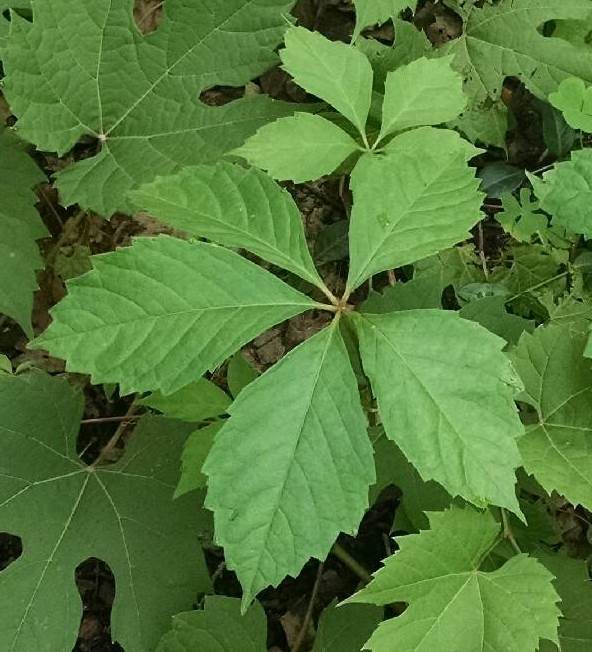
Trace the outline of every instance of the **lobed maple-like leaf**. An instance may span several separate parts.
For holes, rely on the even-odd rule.
[[[522,464],[516,440],[523,431],[513,399],[518,381],[508,359],[502,352],[505,342],[475,323],[460,319],[457,313],[438,310],[408,310],[389,314],[354,314],[353,319],[358,334],[363,367],[372,385],[387,436],[395,442],[425,480],[436,480],[453,496],[460,496],[479,506],[496,504],[521,514],[515,493],[515,469]]]
[[[316,306],[315,302],[266,271],[235,253],[216,245],[198,242],[191,243],[166,236],[154,238],[138,238],[131,247],[93,257],[94,270],[69,282],[67,295],[51,312],[53,320],[47,330],[31,344],[32,348],[47,349],[53,355],[66,359],[68,371],[91,374],[94,383],[119,383],[122,395],[137,391],[158,390],[168,395],[198,378],[208,370],[213,370],[240,347],[273,325]]]
[[[173,617],[171,631],[164,635],[155,652],[266,652],[267,622],[264,610],[259,603],[254,603],[243,616],[240,611],[240,600],[228,597],[215,595],[206,597],[203,609],[179,614]]]
[[[589,361],[583,357],[587,336],[585,330],[573,323],[567,322],[540,327],[532,334],[524,334],[512,355],[513,364],[521,377],[525,387],[523,398],[536,409],[538,417],[537,422],[527,427],[526,434],[518,441],[526,470],[535,476],[547,492],[557,491],[562,494],[572,503],[592,507],[592,478],[590,471],[592,464],[592,435],[590,424],[592,417],[592,369]]]
[[[592,54],[561,39],[543,36],[539,28],[548,21],[586,18],[592,11],[590,0],[545,0],[540,2],[531,0],[502,0],[495,4],[485,4],[482,8],[472,7],[466,18],[462,35],[434,52],[434,56],[455,55],[454,64],[465,78],[465,89],[473,105],[480,104],[488,98],[495,100],[499,98],[505,76],[518,76],[532,93],[544,100],[550,92],[554,92],[564,78],[576,76],[592,83]]]
[[[111,636],[130,652],[145,652],[152,650],[167,628],[171,615],[190,607],[198,592],[209,590],[210,583],[198,541],[199,530],[207,526],[204,514],[192,498],[173,501],[181,448],[191,427],[160,418],[144,418],[134,431],[124,456],[114,465],[92,468],[80,462],[75,445],[84,403],[83,396],[63,380],[36,372],[20,376],[0,375],[0,530],[22,538],[23,554],[0,573],[0,639],[4,650],[15,652],[55,652],[74,648],[83,610],[75,579],[75,569],[90,556],[106,561],[115,576],[116,591],[111,620]]]
[[[300,212],[291,195],[261,171],[223,162],[209,166],[190,166],[172,176],[160,177],[131,194],[133,200],[141,208],[149,211],[163,222],[197,237],[204,237],[226,246],[243,248],[272,263],[290,271],[318,287],[325,287],[316,270],[307,246]]]
[[[480,208],[483,196],[473,170],[466,162],[480,151],[451,131],[424,127],[397,135],[389,144],[383,156],[364,156],[353,170],[351,181],[354,200],[350,226],[350,264],[348,287],[352,290],[376,273],[411,263],[436,253],[468,237],[470,228],[481,219]]]
[[[206,106],[199,98],[202,91],[214,85],[241,86],[270,67],[278,60],[274,52],[288,24],[285,18],[294,0],[200,0],[189,4],[181,0],[167,0],[163,20],[157,30],[143,37],[132,19],[133,0],[52,0],[33,0],[33,23],[14,15],[3,59],[6,75],[4,92],[14,114],[18,117],[17,129],[22,136],[44,150],[66,153],[83,137],[96,137],[100,150],[95,156],[76,163],[57,175],[57,184],[65,205],[76,203],[104,215],[131,208],[125,192],[161,174],[178,170],[181,166],[213,161],[240,144],[262,124],[292,112],[293,106],[261,96],[248,97],[219,107]]]
[[[414,4],[416,0],[353,0],[356,11],[356,23],[352,40],[356,40],[364,28],[372,25],[385,23],[388,19],[394,19],[400,12]]]
[[[46,177],[24,150],[21,143],[9,132],[0,126],[0,312],[16,320],[28,336],[32,336],[31,315],[33,304],[33,294],[37,287],[36,271],[44,265],[35,241],[49,235],[34,206],[37,200],[36,196],[32,189]]]
[[[376,572],[370,584],[347,601],[383,605],[405,601],[410,604],[401,616],[383,622],[363,648],[375,652],[431,652],[437,650],[472,652],[479,650],[502,650],[506,652],[537,652],[542,638],[557,642],[559,609],[556,603],[560,600],[552,584],[553,576],[539,561],[524,554],[515,556],[493,572],[481,570],[482,563],[500,537],[500,526],[489,512],[480,513],[468,508],[453,507],[447,511],[428,514],[431,529],[397,539],[399,551],[387,559],[383,568]]]
[[[207,507],[214,512],[216,540],[224,548],[227,565],[236,572],[243,588],[243,607],[247,606],[258,592],[269,585],[276,586],[287,575],[296,576],[311,556],[323,560],[340,532],[354,533],[368,504],[368,489],[375,479],[373,452],[366,430],[366,419],[361,406],[356,379],[339,329],[338,320],[300,345],[242,391],[230,408],[230,418],[219,433],[203,469],[208,476]]]

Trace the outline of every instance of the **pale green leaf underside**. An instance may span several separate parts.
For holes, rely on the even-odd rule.
[[[543,180],[534,184],[535,193],[540,200],[540,207],[552,215],[554,224],[561,226],[573,232],[592,237],[592,212],[590,208],[592,204],[592,151],[588,149],[573,151],[571,155],[571,160],[556,164],[554,168],[543,175]]]
[[[387,74],[382,114],[382,124],[379,140],[387,135],[413,127],[438,125],[455,119],[463,111],[468,101],[462,90],[462,77],[450,67],[453,57],[447,57],[434,60],[423,57]]]
[[[355,532],[368,502],[368,488],[374,481],[374,461],[356,381],[338,325],[336,321],[330,326],[304,342],[242,391],[230,409],[231,417],[217,436],[203,471],[209,476],[206,505],[215,513],[216,540],[224,549],[228,566],[236,571],[243,588],[243,605],[247,606],[258,592],[269,585],[275,586],[287,575],[296,576],[310,556],[324,560],[339,532]]]
[[[294,116],[283,118],[264,126],[241,147],[233,152],[247,160],[250,164],[265,170],[276,180],[290,180],[296,183],[316,180],[323,176],[333,173],[343,161],[361,148],[343,129],[321,116],[307,113],[296,113]]]
[[[312,652],[360,652],[363,646],[382,619],[383,615],[382,609],[369,605],[349,605],[336,607],[331,605],[324,609],[319,620]]]
[[[231,402],[230,397],[219,387],[211,381],[205,378],[201,378],[164,397],[161,392],[155,392],[138,401],[138,405],[143,405],[157,410],[167,417],[190,422],[197,423],[210,418],[218,417],[226,412]]]
[[[535,95],[543,99],[551,92],[555,91],[562,80],[574,76],[592,82],[592,52],[587,52],[563,40],[543,36],[538,29],[547,21],[565,19],[583,19],[591,13],[589,0],[547,0],[536,2],[529,0],[503,0],[495,5],[486,4],[482,9],[475,8],[470,14],[461,37],[434,51],[435,56],[455,54],[454,66],[464,75],[466,82],[466,91],[474,105],[485,101],[488,97],[494,100],[499,99],[504,78],[508,76],[518,76]]]
[[[294,78],[295,82],[308,92],[329,103],[355,126],[360,133],[365,133],[365,126],[370,108],[373,76],[371,65],[366,57],[359,50],[343,43],[329,40],[317,32],[311,32],[304,28],[299,27],[288,30],[285,37],[285,49],[279,52],[285,70]]]
[[[584,81],[578,78],[567,78],[561,82],[557,91],[549,95],[549,100],[552,105],[563,113],[565,120],[573,129],[580,129],[587,132],[592,132],[592,86],[586,86]]]
[[[181,0],[166,1],[165,18],[157,30],[144,37],[139,33],[132,18],[132,0],[55,0],[50,3],[35,1],[33,23],[15,18],[3,57],[6,73],[5,93],[23,136],[41,149],[66,153],[83,136],[93,136],[105,141],[98,155],[73,165],[58,175],[58,186],[65,204],[79,203],[102,214],[131,209],[125,195],[129,189],[153,179],[156,174],[172,173],[184,165],[210,162],[239,145],[261,125],[292,112],[292,106],[262,96],[247,98],[219,107],[207,106],[198,100],[201,91],[216,84],[241,86],[270,67],[278,60],[274,51],[287,27],[285,16],[293,4],[292,0],[220,0],[187,4]]]
[[[187,612],[176,615],[173,619],[171,631],[164,636],[156,649],[157,652],[266,652],[267,624],[264,610],[259,603],[254,603],[245,615],[240,614],[240,600],[223,596],[206,596],[203,610]]]
[[[516,440],[523,431],[513,399],[516,381],[509,362],[502,352],[505,342],[474,323],[461,319],[457,313],[437,310],[411,310],[383,315],[358,314],[354,317],[365,372],[370,379],[387,436],[396,443],[425,480],[436,480],[453,496],[460,496],[477,505],[495,504],[520,514],[515,494],[515,470],[521,463]]]
[[[536,408],[539,416],[538,424],[528,427],[526,434],[518,441],[526,470],[534,475],[549,493],[555,490],[562,494],[572,503],[592,507],[592,381],[592,369],[589,360],[582,357],[587,336],[569,323],[539,327],[533,334],[524,334],[512,356],[516,368],[525,386],[524,398]]]
[[[15,137],[0,126],[0,313],[15,319],[28,335],[32,335],[31,318],[33,303],[33,294],[37,287],[36,271],[43,266],[36,240],[49,235],[34,206],[37,200],[32,188],[46,178],[25,152]]]
[[[166,236],[154,238],[139,238],[129,247],[107,254],[93,257],[94,270],[69,282],[67,295],[52,311],[53,323],[33,344],[34,348],[47,349],[52,355],[66,359],[68,371],[90,374],[94,383],[120,383],[122,394],[156,389],[167,395],[195,380],[208,370],[213,370],[243,345],[273,325],[314,307],[314,302],[264,270],[235,253],[216,245],[197,242],[191,243]]]
[[[179,455],[189,427],[159,418],[147,418],[137,426],[125,455],[116,464],[90,472],[77,456],[76,441],[84,399],[65,381],[37,373],[26,375],[0,375],[0,441],[2,465],[0,472],[0,530],[22,537],[24,554],[0,574],[0,629],[3,649],[13,652],[54,652],[74,648],[83,610],[74,575],[76,567],[90,556],[104,560],[115,575],[116,593],[111,622],[111,636],[130,652],[143,652],[154,648],[175,613],[190,607],[198,591],[208,591],[209,581],[197,538],[206,521],[193,499],[172,501],[179,465]]]
[[[324,286],[316,270],[307,246],[300,213],[291,195],[261,171],[225,162],[207,166],[189,166],[172,176],[160,177],[130,194],[139,208],[146,210],[167,224],[197,237],[204,237],[226,246],[243,248],[272,263],[290,271],[318,287]]]
[[[353,36],[353,40],[356,40],[363,29],[369,26],[377,24],[383,24],[388,20],[397,16],[400,12],[414,4],[415,0],[353,0],[356,11],[356,22]]]
[[[552,585],[553,576],[542,564],[524,554],[513,557],[500,568],[492,572],[481,572],[480,565],[500,535],[500,527],[489,512],[480,513],[473,510],[454,507],[446,511],[428,514],[431,529],[412,535],[398,538],[399,552],[388,558],[369,585],[351,598],[350,602],[365,602],[381,605],[403,601],[410,604],[402,615],[381,624],[364,648],[375,652],[392,652],[395,640],[397,652],[432,652],[436,650],[467,652],[486,650],[505,652],[536,652],[540,639],[557,640],[558,617],[560,613],[556,603],[560,600]]]
[[[479,183],[466,161],[479,151],[452,131],[426,127],[400,134],[389,144],[387,153],[382,156],[364,156],[352,172],[351,185],[354,199],[350,227],[350,268],[347,287],[353,289],[378,272],[408,264],[429,256],[468,237],[470,228],[479,221],[483,194],[478,190]]]

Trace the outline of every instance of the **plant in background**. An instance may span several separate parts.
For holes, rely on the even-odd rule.
[[[291,1],[166,2],[164,21],[152,35],[138,35],[128,2],[57,0],[50,6],[33,1],[33,22],[13,13],[9,36],[0,31],[6,97],[17,119],[16,132],[40,148],[65,153],[82,137],[96,137],[97,153],[61,170],[55,180],[64,202],[100,212],[145,210],[178,235],[136,238],[130,246],[92,257],[93,270],[67,281],[67,295],[51,310],[52,322],[29,346],[66,360],[66,372],[89,374],[92,384],[117,384],[121,395],[140,394],[132,405],[163,413],[142,416],[120,460],[104,466],[113,442],[90,464],[81,463],[75,446],[83,396],[64,380],[0,363],[0,528],[22,537],[24,555],[0,573],[0,627],[11,651],[72,649],[81,615],[73,575],[78,564],[91,555],[109,562],[117,581],[111,633],[129,651],[197,649],[262,652],[266,646],[265,619],[256,594],[300,572],[310,558],[325,560],[340,533],[355,534],[372,498],[393,481],[403,491],[394,526],[409,533],[371,582],[338,607],[328,607],[319,624],[314,652],[449,650],[576,651],[576,641],[592,641],[583,607],[592,603],[584,565],[560,554],[548,512],[552,491],[576,505],[592,507],[591,457],[588,440],[592,401],[590,255],[579,236],[591,236],[589,149],[582,148],[531,181],[532,188],[503,194],[498,223],[521,244],[503,247],[493,266],[463,243],[481,220],[484,195],[470,161],[485,152],[457,132],[486,144],[500,144],[500,91],[504,75],[517,75],[536,96],[551,101],[573,129],[589,129],[589,53],[575,42],[543,36],[537,28],[549,19],[582,20],[592,12],[589,0],[535,6],[526,0],[503,0],[499,3],[445,2],[465,19],[464,35],[437,51],[398,20],[392,49],[363,37],[364,27],[387,20],[414,3],[354,1],[357,12],[352,46],[285,22]],[[11,134],[0,135],[3,203],[6,254],[0,262],[0,308],[29,334],[35,271],[42,266],[35,241],[47,235],[34,211],[31,190],[42,176]],[[308,182],[336,173],[348,175],[353,201],[347,230],[349,272],[339,292],[312,259],[298,205],[278,181]],[[284,38],[280,62],[298,86],[325,103],[301,106],[257,96],[210,108],[197,98],[213,84],[242,85],[275,63],[274,47]],[[263,332],[308,310],[323,315],[321,328],[259,375],[237,351]],[[213,537],[242,585],[242,601],[206,595],[204,610],[188,612],[196,596],[212,592],[198,542],[212,529],[204,505],[213,515]],[[381,606],[407,602],[404,614],[384,621]],[[228,361],[225,392],[208,377]],[[388,273],[391,285],[376,293],[371,283]]]

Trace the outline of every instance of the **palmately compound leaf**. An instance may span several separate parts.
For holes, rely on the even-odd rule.
[[[0,312],[14,319],[23,329],[27,335],[32,336],[31,317],[33,302],[33,293],[37,288],[36,270],[40,269],[43,265],[36,241],[49,235],[34,206],[37,200],[32,188],[45,179],[44,175],[27,154],[14,136],[0,127]]]
[[[512,356],[513,362],[525,386],[523,398],[537,410],[539,422],[527,427],[526,433],[519,441],[525,469],[535,476],[548,493],[555,490],[566,497],[572,503],[592,508],[592,433],[590,427],[592,416],[592,369],[589,360],[582,357],[586,341],[586,335],[569,323],[539,327],[532,335],[525,332]]]
[[[461,652],[475,652],[479,650],[502,650],[506,652],[536,652],[541,639],[557,641],[559,609],[557,605],[559,598],[552,584],[553,576],[539,561],[524,554],[515,556],[491,573],[480,569],[483,561],[500,537],[500,526],[489,512],[480,513],[469,508],[463,509],[454,507],[446,511],[428,514],[431,529],[397,539],[400,550],[388,559],[369,585],[353,596],[349,601],[384,605],[396,602],[406,602],[410,604],[401,616],[382,622],[364,648],[376,652],[431,652],[438,650]]]
[[[115,576],[116,591],[111,620],[111,636],[130,652],[152,650],[168,627],[170,616],[190,607],[198,592],[209,590],[210,584],[198,540],[199,531],[208,524],[193,498],[172,501],[178,473],[180,451],[190,427],[162,418],[144,418],[134,431],[124,455],[116,464],[92,469],[80,462],[75,445],[84,403],[83,397],[64,380],[36,373],[15,376],[0,374],[0,530],[21,537],[24,554],[0,573],[0,630],[3,649],[18,652],[72,650],[76,640],[83,609],[75,580],[75,569],[90,556],[106,561]]]
[[[422,57],[388,74],[385,83],[385,93],[382,112],[382,125],[378,139],[379,141],[387,135],[413,127],[438,125],[456,119],[466,106],[467,98],[462,91],[463,81],[459,73],[450,67],[453,57],[437,59],[429,59]]]
[[[247,160],[250,164],[266,170],[275,180],[289,180],[298,183],[314,180],[334,172],[342,162],[361,148],[349,134],[332,122],[320,116],[306,113],[297,113],[293,116],[282,118],[260,128],[256,134],[248,139],[244,145],[233,152]]]
[[[66,359],[68,371],[90,374],[94,383],[119,383],[121,394],[151,390],[169,394],[195,380],[208,370],[213,370],[240,347],[273,325],[314,307],[315,303],[268,272],[231,251],[215,245],[160,236],[156,238],[138,238],[132,246],[93,258],[94,270],[69,282],[67,295],[51,312],[53,320],[48,329],[31,344],[32,348],[47,349],[53,355]]]
[[[161,174],[170,173],[185,165],[211,162],[238,146],[262,124],[292,113],[293,106],[256,95],[218,107],[207,106],[199,100],[200,92],[217,84],[241,86],[270,67],[278,60],[274,52],[287,26],[285,16],[293,4],[293,0],[273,0],[262,3],[251,0],[219,0],[187,3],[180,0],[167,0],[164,19],[156,31],[142,37],[132,18],[132,0],[56,0],[52,3],[34,2],[33,23],[13,17],[10,36],[2,57],[6,72],[4,91],[14,114],[18,117],[17,127],[22,136],[41,149],[65,153],[84,135],[97,138],[102,150],[95,156],[77,163],[58,174],[57,182],[64,204],[78,203],[103,215],[131,209],[125,192]]]
[[[383,618],[383,610],[371,605],[348,605],[337,607],[331,605],[323,610],[319,622],[312,652],[359,652],[374,630]]]
[[[137,402],[137,403],[157,410],[167,417],[190,422],[197,423],[210,418],[218,417],[226,412],[231,402],[230,396],[214,383],[206,378],[201,378],[164,397],[161,392],[154,392]]]
[[[482,197],[474,171],[466,162],[480,151],[451,131],[425,127],[401,134],[389,143],[387,154],[380,156],[364,156],[353,170],[351,183],[354,199],[350,228],[350,264],[348,287],[352,290],[376,273],[411,263],[434,254],[468,237],[470,228],[479,221]]]
[[[155,652],[267,652],[267,622],[264,610],[259,603],[254,603],[243,616],[240,610],[240,600],[223,596],[206,596],[203,610],[182,613],[173,617],[172,628],[162,639]]]
[[[576,76],[592,83],[592,52],[587,52],[563,40],[543,36],[539,28],[548,21],[567,19],[582,19],[590,14],[590,0],[547,0],[543,3],[530,0],[502,0],[495,4],[486,4],[481,8],[473,8],[465,23],[463,35],[434,52],[435,56],[455,54],[454,65],[463,75],[466,81],[465,89],[473,104],[479,104],[489,98],[495,101],[499,98],[505,76],[518,76],[537,97],[545,100],[549,93],[555,91],[564,78]]]
[[[197,237],[204,237],[226,246],[243,248],[272,263],[290,271],[318,287],[324,287],[309,253],[299,210],[290,194],[261,171],[225,162],[207,166],[189,166],[172,176],[160,177],[131,194],[134,202],[167,224]]]
[[[438,310],[411,310],[382,315],[354,314],[353,318],[359,339],[363,365],[377,399],[380,415],[388,437],[394,441],[425,480],[436,480],[453,496],[460,496],[479,506],[495,504],[520,514],[515,492],[515,469],[522,464],[516,440],[523,430],[513,399],[518,381],[509,361],[502,352],[505,342],[475,323],[463,320],[456,313]]]
[[[383,24],[388,20],[396,17],[400,12],[414,4],[415,0],[353,0],[356,11],[356,23],[352,40],[356,40],[363,29],[369,26],[377,24]]]
[[[571,152],[571,160],[558,163],[549,171],[544,174],[542,180],[531,176],[535,193],[540,201],[540,207],[552,215],[554,225],[560,226],[573,232],[592,237],[592,214],[590,210],[592,199],[592,152],[589,148]]]
[[[592,132],[592,86],[587,86],[583,80],[578,78],[569,78],[562,81],[557,91],[549,95],[549,100],[551,104],[562,112],[567,123],[574,129],[580,129],[588,133]]]
[[[365,127],[370,108],[372,91],[373,75],[371,65],[363,53],[357,49],[340,42],[330,41],[319,33],[300,27],[289,29],[285,37],[285,48],[279,52],[284,68],[294,79],[296,83],[308,92],[329,103],[352,123],[365,138]]]
[[[247,606],[258,592],[269,585],[275,586],[287,575],[296,575],[311,556],[323,560],[340,532],[355,533],[368,502],[368,489],[375,477],[372,447],[366,431],[366,419],[361,406],[356,379],[336,320],[333,324],[294,349],[273,367],[245,388],[230,408],[231,417],[220,432],[203,469],[209,478],[206,506],[214,512],[216,540],[224,549],[227,563],[237,574],[243,588],[243,606]]]

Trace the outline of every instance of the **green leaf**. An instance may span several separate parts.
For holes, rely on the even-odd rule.
[[[435,479],[453,496],[460,496],[480,507],[491,503],[520,514],[514,490],[515,470],[521,463],[516,439],[523,431],[513,400],[518,381],[509,362],[502,352],[504,341],[474,323],[460,319],[457,313],[438,310],[417,310],[381,315],[354,315],[364,369],[372,384],[382,421],[388,437],[394,441],[425,480]]]
[[[32,348],[47,349],[53,356],[66,358],[68,371],[91,374],[93,384],[119,382],[122,394],[158,389],[164,394],[173,393],[209,370],[213,370],[243,345],[273,325],[314,307],[315,303],[258,266],[219,246],[203,243],[191,243],[165,236],[154,238],[138,238],[132,246],[93,258],[94,270],[69,282],[67,295],[52,311],[53,322],[45,332],[32,343]]]
[[[388,20],[397,16],[400,12],[414,4],[416,0],[353,0],[356,11],[356,23],[352,40],[356,40],[363,29],[369,26],[377,24],[381,25]]]
[[[561,599],[562,618],[560,618],[559,636],[559,651],[564,652],[585,652],[592,648],[592,583],[589,576],[587,563],[581,560],[573,559],[561,554],[539,554],[540,560],[555,577],[554,585]],[[545,641],[541,647],[541,652],[550,652],[558,649],[553,643]]]
[[[447,511],[429,514],[431,529],[420,533],[398,538],[399,551],[387,559],[384,567],[377,572],[372,582],[348,601],[383,605],[395,602],[406,602],[410,605],[402,615],[381,624],[365,646],[373,652],[391,652],[395,640],[397,652],[431,652],[435,650],[453,650],[457,652],[474,652],[478,650],[503,650],[507,652],[538,651],[540,638],[557,642],[557,629],[560,612],[556,604],[560,600],[552,585],[553,576],[542,564],[524,554],[517,555],[493,572],[480,571],[481,563],[500,537],[500,526],[489,513],[454,507]]]
[[[207,591],[210,585],[197,536],[206,523],[195,499],[171,501],[179,467],[179,454],[189,427],[160,418],[144,418],[134,431],[123,457],[114,465],[92,469],[79,461],[75,445],[84,403],[83,397],[64,380],[36,373],[13,376],[0,374],[0,431],[2,470],[0,489],[0,530],[22,537],[23,554],[0,574],[0,626],[4,648],[18,652],[70,650],[75,646],[83,610],[75,579],[75,568],[88,557],[96,557],[107,563],[115,576],[116,592],[111,619],[111,636],[130,652],[143,652],[154,648],[173,614],[190,607],[198,591]]]
[[[213,382],[205,378],[200,379],[183,387],[172,394],[166,396],[159,392],[155,392],[137,402],[139,404],[153,408],[168,417],[184,421],[197,423],[226,413],[231,401],[227,394]]]
[[[510,193],[504,193],[501,197],[503,210],[495,215],[496,220],[503,226],[505,231],[519,241],[525,242],[529,242],[535,234],[546,231],[548,224],[547,216],[537,212],[541,204],[537,201],[532,201],[530,188],[521,188],[518,200]]]
[[[488,101],[482,105],[470,107],[460,116],[451,122],[448,126],[458,128],[472,143],[482,143],[504,149],[506,145],[506,134],[508,130],[508,109],[500,99],[496,102]]]
[[[378,272],[408,264],[433,254],[468,237],[470,228],[479,221],[482,195],[478,190],[478,182],[467,162],[479,151],[452,131],[426,127],[399,135],[388,145],[388,153],[382,156],[364,156],[352,172],[351,183],[354,199],[350,229],[350,264],[348,288],[353,289]]]
[[[296,183],[311,181],[334,172],[342,162],[361,148],[342,128],[320,116],[307,113],[296,113],[294,116],[283,118],[260,128],[258,132],[247,140],[243,146],[237,149],[232,153],[244,158],[250,164],[265,170],[276,180],[290,180]]]
[[[495,161],[488,163],[480,170],[479,175],[481,179],[481,189],[485,192],[488,197],[499,199],[505,194],[510,193],[517,189],[526,179],[525,170],[508,164],[502,161]]]
[[[15,319],[28,336],[32,337],[31,315],[33,304],[33,294],[37,287],[36,270],[44,266],[35,241],[49,235],[34,206],[37,200],[32,188],[45,179],[44,174],[27,155],[21,145],[13,135],[0,126],[0,195],[2,199],[0,206],[0,313]]]
[[[423,276],[404,283],[398,282],[386,288],[381,293],[370,291],[368,298],[362,305],[362,312],[383,314],[403,310],[442,308],[441,301],[443,288],[429,276]]]
[[[245,357],[241,352],[238,352],[230,359],[227,370],[227,382],[229,390],[233,398],[236,398],[242,390],[259,376],[259,372]]]
[[[431,280],[440,290],[440,295],[447,286],[453,286],[456,291],[470,283],[485,281],[481,262],[476,254],[474,246],[468,244],[445,250],[436,255],[417,262],[414,271],[414,277],[419,280]]]
[[[555,164],[554,168],[543,175],[543,180],[534,185],[534,191],[540,201],[541,208],[552,215],[554,225],[562,226],[572,232],[592,237],[592,220],[590,216],[590,203],[592,199],[592,149],[575,150],[571,154],[571,160]]]
[[[264,610],[259,603],[255,603],[243,616],[240,612],[240,600],[223,596],[206,596],[203,610],[182,613],[173,617],[172,630],[164,636],[157,647],[155,652],[238,652],[266,652],[267,622]]]
[[[340,42],[330,41],[319,33],[311,32],[303,27],[290,28],[285,35],[285,49],[279,52],[285,70],[294,78],[295,82],[309,93],[329,103],[355,126],[359,132],[365,136],[365,126],[370,107],[373,77],[371,65],[365,56],[357,49]]]
[[[586,0],[548,0],[544,2],[533,2],[529,0],[503,0],[495,5],[487,4],[481,8],[473,8],[465,22],[463,34],[434,52],[434,56],[455,55],[454,65],[465,77],[465,90],[474,106],[488,99],[497,100],[500,96],[504,79],[508,76],[518,76],[532,93],[542,99],[555,90],[564,78],[575,76],[592,82],[592,54],[561,40],[543,36],[538,29],[545,23],[553,20],[586,18],[590,12],[590,3]]]
[[[320,618],[312,652],[359,652],[374,630],[383,618],[383,610],[370,605],[348,605],[339,607],[331,606],[324,609]]]
[[[437,125],[455,119],[466,107],[467,99],[462,90],[462,77],[450,67],[453,56],[434,60],[423,57],[388,74],[386,78],[382,125],[378,140],[382,140],[387,135],[413,127]]]
[[[309,253],[299,210],[290,194],[261,171],[222,162],[211,166],[189,166],[172,176],[160,177],[130,194],[134,202],[166,223],[195,237],[202,237],[230,247],[244,248],[267,261],[290,271],[318,287],[324,287]]]
[[[505,306],[505,298],[501,296],[486,296],[470,302],[459,311],[461,317],[478,323],[491,332],[511,343],[517,344],[523,332],[532,332],[535,327],[535,322],[507,312]]]
[[[549,100],[551,104],[562,112],[567,123],[574,129],[580,129],[586,132],[592,132],[592,87],[586,85],[582,79],[576,78],[567,78],[562,81],[557,91],[549,95]]]
[[[203,470],[209,476],[206,506],[214,512],[217,543],[224,547],[227,565],[236,571],[243,588],[243,606],[248,605],[259,591],[269,585],[276,586],[287,575],[297,575],[310,556],[324,560],[339,532],[354,533],[368,504],[368,488],[375,479],[372,447],[366,432],[366,419],[361,406],[356,380],[336,321],[286,355],[282,360],[243,390],[230,408],[231,418],[219,433]]]
[[[561,112],[546,103],[541,106],[541,114],[543,122],[543,138],[546,146],[553,155],[559,158],[565,157],[571,150],[577,138],[577,132],[567,124]]]
[[[274,65],[278,59],[274,52],[287,26],[285,16],[293,4],[293,0],[271,0],[262,4],[247,0],[219,0],[188,4],[182,0],[167,0],[165,16],[157,30],[145,36],[140,35],[132,17],[132,0],[89,0],[57,0],[51,3],[34,2],[33,23],[13,17],[10,38],[2,56],[6,74],[4,92],[14,114],[18,117],[17,130],[40,149],[65,154],[83,137],[97,138],[101,150],[96,156],[78,162],[58,174],[57,181],[64,205],[80,204],[104,215],[131,210],[126,191],[153,179],[158,174],[173,173],[183,166],[214,161],[241,144],[264,123],[292,113],[294,106],[261,96],[248,97],[219,107],[207,106],[198,99],[202,90],[218,85],[241,86]]]
[[[547,492],[557,491],[562,494],[572,503],[592,507],[592,477],[590,473],[592,458],[590,427],[592,416],[592,369],[588,360],[582,357],[587,335],[568,323],[539,327],[532,335],[524,334],[512,356],[513,362],[525,385],[523,399],[536,409],[538,417],[537,422],[527,428],[526,434],[519,441],[525,469],[534,475]]]
[[[202,428],[190,434],[186,441],[181,458],[182,462],[181,476],[178,483],[175,493],[175,498],[183,495],[193,490],[205,488],[207,483],[207,477],[203,474],[201,470],[210,451],[213,445],[215,436],[222,426],[222,422],[219,421]]]

